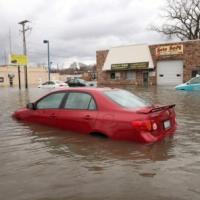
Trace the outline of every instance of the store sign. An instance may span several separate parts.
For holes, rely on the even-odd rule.
[[[27,65],[28,61],[28,60],[27,56],[23,55],[19,55],[13,54],[11,55],[10,56],[10,62],[11,64],[20,65]]]
[[[111,66],[111,70],[123,70],[138,69],[147,69],[149,64],[148,62],[141,62],[139,63],[128,63],[116,64],[112,64]]]
[[[177,44],[179,45],[170,45],[160,46],[156,48],[156,56],[161,56],[176,55],[183,54],[183,45],[181,44]]]

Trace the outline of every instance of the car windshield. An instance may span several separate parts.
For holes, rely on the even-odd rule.
[[[81,79],[77,79],[80,83],[84,84],[85,82],[85,80]]]
[[[51,81],[49,81],[42,84],[43,85],[54,85],[55,83]]]
[[[188,82],[191,84],[199,84],[200,82],[200,76],[198,76],[193,78]]]
[[[112,100],[121,106],[127,108],[137,108],[144,107],[152,105],[151,104],[145,101],[132,93],[125,90],[111,90],[109,91],[105,91],[104,94]]]
[[[60,81],[55,81],[56,85],[57,84],[63,83]]]

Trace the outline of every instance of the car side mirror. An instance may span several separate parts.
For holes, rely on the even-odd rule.
[[[26,106],[26,108],[33,110],[35,110],[35,106],[34,103],[28,103]]]
[[[190,85],[190,83],[188,82],[185,84]]]

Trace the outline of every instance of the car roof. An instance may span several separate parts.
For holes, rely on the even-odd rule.
[[[95,92],[93,93],[97,92],[100,92],[114,90],[121,90],[117,88],[101,87],[103,88],[89,87],[72,87],[70,88],[66,88],[56,89],[52,92],[63,91],[74,91],[89,92]]]

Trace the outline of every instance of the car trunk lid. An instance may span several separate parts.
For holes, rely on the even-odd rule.
[[[168,110],[175,107],[175,104],[173,104],[169,105],[159,106],[160,105],[155,106],[147,107],[136,111],[136,113],[140,114],[144,114],[155,113],[156,112]]]
[[[174,110],[175,104],[170,104],[172,105],[158,106],[158,105],[156,106],[148,107],[135,111],[139,114],[147,115],[147,117],[151,122],[152,126],[151,133],[155,136],[161,135],[166,133],[169,130],[175,128],[176,125],[175,112]]]

